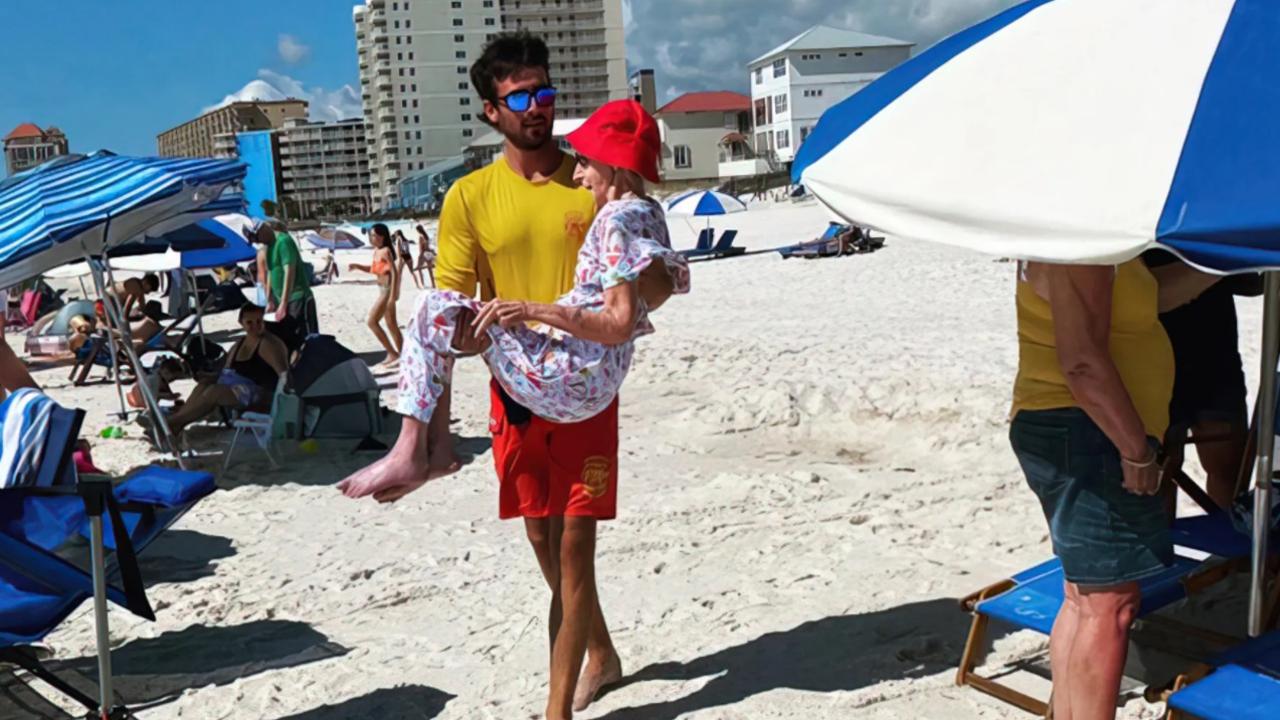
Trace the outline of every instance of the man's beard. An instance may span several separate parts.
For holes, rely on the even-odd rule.
[[[528,136],[526,128],[522,125],[519,125],[514,133],[503,132],[507,141],[517,148],[525,152],[539,150],[546,146],[552,139],[552,133],[549,127],[544,126],[541,138],[535,139]]]

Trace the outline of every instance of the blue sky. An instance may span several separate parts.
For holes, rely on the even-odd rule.
[[[7,69],[0,80],[0,136],[22,122],[59,126],[68,135],[73,151],[82,152],[105,148],[128,154],[155,154],[155,134],[195,116],[258,77],[262,70],[301,82],[308,91],[332,92],[348,84],[354,86],[358,113],[358,72],[350,0],[218,0],[214,2],[179,0],[44,0],[29,32],[11,24],[0,47],[0,67]],[[290,35],[297,42],[281,51],[281,34]]]
[[[192,118],[234,93],[289,95],[310,99],[313,119],[332,120],[361,114],[352,11],[354,0],[45,0],[24,6],[40,10],[28,20],[10,12],[11,26],[0,46],[0,136],[22,122],[57,126],[67,133],[73,152],[87,152],[103,148],[126,154],[155,154],[155,134]],[[655,68],[660,96],[665,101],[687,91],[722,89],[748,91],[745,62],[820,22],[913,41],[921,48],[1017,0],[624,0],[629,64]],[[732,31],[708,34],[707,27],[727,27]],[[678,14],[682,23],[667,21]]]

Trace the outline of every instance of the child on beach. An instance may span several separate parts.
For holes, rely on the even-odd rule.
[[[428,456],[425,429],[451,375],[451,358],[480,353],[509,397],[542,418],[563,424],[597,416],[613,402],[630,367],[636,338],[654,332],[648,316],[670,292],[689,292],[688,262],[671,248],[662,206],[646,196],[644,179],[657,180],[658,131],[652,118],[633,100],[607,103],[567,139],[579,155],[574,178],[595,196],[598,212],[579,251],[574,288],[552,305],[497,300],[484,304],[457,292],[433,290],[423,293],[408,326],[400,373],[398,411],[406,416],[397,445],[386,457],[340,482],[339,487],[349,498],[373,495],[381,502],[393,501],[453,466],[453,458]]]
[[[396,303],[399,297],[399,272],[397,267],[398,259],[388,227],[381,222],[371,227],[370,238],[374,247],[373,258],[370,265],[351,263],[349,270],[365,272],[376,276],[379,289],[379,295],[369,313],[367,320],[368,327],[387,353],[386,358],[378,365],[378,369],[393,369],[399,363],[403,340],[396,316]],[[386,331],[380,325],[385,321]]]

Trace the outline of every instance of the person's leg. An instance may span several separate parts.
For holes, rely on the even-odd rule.
[[[549,697],[546,716],[550,720],[572,718],[572,701],[587,646],[588,637],[596,606],[594,571],[594,561],[596,534],[596,519],[582,517],[566,517],[560,542],[559,555],[560,580],[559,593],[563,614],[553,646]]]
[[[394,502],[423,486],[427,481],[449,474],[450,468],[433,468],[427,445],[428,423],[407,415],[402,422],[401,430],[395,445],[383,458],[340,481],[336,487],[348,497],[357,498],[372,495],[376,501],[384,503]]]
[[[1078,616],[1077,625],[1066,662],[1070,695],[1068,720],[1106,720],[1115,718],[1116,704],[1127,653],[1130,628],[1138,612],[1141,596],[1137,582],[1102,588],[1078,588],[1077,597]]]
[[[1194,426],[1194,435],[1209,438],[1224,438],[1198,444],[1196,450],[1200,463],[1207,475],[1206,490],[1212,500],[1221,508],[1229,509],[1234,499],[1248,436],[1247,421],[1235,422],[1213,419],[1203,419]]]
[[[182,431],[186,426],[203,418],[220,407],[238,407],[242,404],[230,388],[224,385],[214,384],[204,385],[204,391],[201,393],[199,385],[185,403],[166,418],[172,432],[177,433]]]
[[[389,290],[380,289],[379,295],[369,312],[366,323],[368,327],[388,355],[382,363],[386,364],[399,360],[399,354],[382,328],[380,322],[385,312],[385,307],[390,297]]]
[[[1050,662],[1052,686],[1052,710],[1054,719],[1072,720],[1071,692],[1072,682],[1069,666],[1072,648],[1079,623],[1079,598],[1077,585],[1064,581],[1064,602],[1054,623],[1050,638]]]
[[[390,296],[384,308],[383,318],[385,322],[388,335],[397,357],[401,354],[403,348],[404,340],[398,322],[396,303],[394,296]]]

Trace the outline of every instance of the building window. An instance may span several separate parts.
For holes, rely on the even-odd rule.
[[[763,68],[757,68],[754,72],[754,78],[755,84],[763,84]]]
[[[801,59],[805,61],[815,61],[821,59],[821,54],[802,54]]]
[[[406,36],[405,39],[405,44],[412,44],[412,36]]]
[[[462,134],[463,138],[469,138],[473,136],[473,129],[463,129]]]
[[[785,76],[787,72],[785,58],[783,59],[779,59],[774,61],[772,66],[773,70],[773,77],[776,78]]]
[[[419,102],[417,99],[413,99],[415,100],[412,100],[412,107],[416,109],[419,107]]]
[[[454,0],[451,3],[451,9],[462,9],[462,2],[459,0]]]
[[[414,67],[409,67],[408,70],[409,70],[409,74],[410,76],[414,76],[416,75],[416,71]]]
[[[452,21],[452,27],[463,27],[463,19],[459,18],[453,18]]]
[[[455,59],[466,59],[466,50],[459,50],[455,52]]]
[[[483,8],[493,8],[494,4],[493,0],[484,0],[482,4]],[[518,8],[519,4],[517,3],[516,7]]]
[[[412,84],[411,83],[410,90],[411,92],[415,93],[417,92],[417,88],[416,83]]]
[[[460,74],[467,74],[468,72],[467,68],[463,66],[457,66],[457,73]]]
[[[401,84],[400,87],[400,92],[403,93],[406,91],[406,86],[403,84]]]
[[[769,120],[767,114],[767,110],[769,106],[769,102],[768,98],[754,100],[755,122],[756,127],[768,124]]]
[[[812,131],[812,127],[808,126],[803,126],[800,131],[800,142],[803,143],[805,142]]]
[[[841,58],[847,58],[848,55],[847,52],[840,52],[838,56]]]
[[[414,54],[411,50],[408,54],[408,59],[411,61],[415,60],[414,59]]]
[[[401,52],[397,52],[397,60],[403,60],[403,53]]]
[[[773,101],[775,114],[781,114],[787,112],[788,104],[788,98],[786,94],[781,94],[773,97]]]
[[[465,91],[469,89],[469,84],[466,82],[459,82],[458,85],[458,90]]]
[[[690,148],[686,145],[677,145],[673,147],[674,164],[677,169],[686,169],[691,167],[691,155]]]
[[[776,134],[777,149],[785,149],[790,147],[789,130],[779,130]]]
[[[470,105],[470,97],[463,97],[459,99],[459,105],[466,106]]]
[[[401,67],[403,68],[398,68],[398,75],[402,77],[405,75],[405,68]]]
[[[418,131],[414,131],[415,137],[415,139],[420,140],[422,139],[422,135],[421,130],[416,130]]]
[[[404,22],[404,26],[406,30],[411,28],[411,20],[407,18]]]
[[[411,138],[411,132],[409,131],[405,131],[405,140],[410,140]]]
[[[393,11],[398,11],[398,3],[393,3]]]
[[[825,92],[821,89],[805,89],[804,92],[804,97],[822,97]]]
[[[402,100],[402,108],[407,108],[408,104],[408,101],[406,100]]]
[[[485,26],[492,26],[496,25],[496,20],[493,18],[485,18],[484,23]]]
[[[458,43],[465,42],[465,35],[456,34],[453,36],[454,42]]]
[[[761,154],[767,152],[769,148],[768,143],[766,138],[770,135],[767,133],[758,133],[756,136],[756,152]]]
[[[395,20],[393,24],[394,29],[399,29],[401,25],[399,20]]]
[[[396,44],[399,45],[401,44],[401,38],[400,36],[396,36],[395,41]]]
[[[469,113],[462,113],[460,117],[462,122],[470,122],[472,119],[472,115]]]

